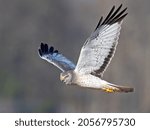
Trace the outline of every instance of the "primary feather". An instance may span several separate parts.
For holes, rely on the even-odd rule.
[[[41,44],[41,45],[39,49],[39,56],[43,59],[49,62],[57,67],[62,71],[64,72],[65,71],[71,70],[75,69],[75,66],[73,62],[68,59],[60,53],[59,54],[58,50],[53,50],[55,49],[51,46],[49,49],[48,46],[49,45],[42,43]]]
[[[80,54],[75,71],[76,72],[84,74],[92,74],[98,77],[102,77],[103,74],[105,69],[106,69],[112,58],[114,54],[116,47],[118,43],[119,36],[121,27],[121,25],[123,18],[128,14],[124,12],[128,9],[126,8],[121,11],[122,3],[115,11],[115,6],[113,6],[111,10],[103,22],[103,17],[101,17],[99,22],[96,28],[89,38],[87,39],[82,48]]]

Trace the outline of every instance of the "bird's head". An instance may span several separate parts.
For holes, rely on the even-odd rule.
[[[66,84],[71,84],[72,83],[72,79],[73,75],[72,71],[67,71],[60,74],[60,80],[64,82]]]

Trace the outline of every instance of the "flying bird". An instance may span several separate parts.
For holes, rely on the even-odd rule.
[[[95,29],[92,33],[90,37],[86,40],[82,48],[81,49],[78,61],[76,65],[74,63],[52,47],[48,47],[48,45],[42,42],[38,51],[41,58],[49,62],[59,68],[62,72],[61,74],[60,72],[60,80],[64,82],[65,84],[70,85],[77,85],[81,87],[96,89],[105,91],[106,92],[133,92],[133,88],[127,87],[122,86],[113,84],[102,79],[103,74],[106,69],[108,66],[111,60],[114,55],[118,41],[120,33],[122,21],[128,13],[126,13],[127,8],[122,9],[122,3],[116,10],[114,5],[104,20],[103,17],[101,17]]]

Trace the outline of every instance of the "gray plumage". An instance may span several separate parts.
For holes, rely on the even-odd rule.
[[[65,72],[66,71],[75,69],[75,67],[74,63],[58,52],[58,50],[54,50],[54,48],[52,47],[48,48],[48,45],[43,43],[42,42],[39,50],[39,54],[41,58],[45,60],[58,67],[61,71]]]
[[[121,11],[122,5],[122,3],[115,11],[115,6],[113,6],[111,10],[105,19],[103,21],[103,17],[101,17],[99,22],[94,31],[84,44],[80,52],[79,58],[76,67],[74,63],[65,57],[51,46],[49,49],[47,44],[41,43],[40,49],[39,50],[39,54],[42,59],[46,60],[56,66],[62,71],[63,71],[60,75],[60,79],[66,83],[67,84],[74,84],[83,87],[98,89],[105,90],[103,91],[110,92],[129,92],[133,91],[133,88],[129,88],[116,85],[110,83],[101,79],[104,72],[108,66],[115,52],[116,46],[117,46],[120,33],[121,26],[123,18],[128,14],[124,12],[128,9],[126,8]]]

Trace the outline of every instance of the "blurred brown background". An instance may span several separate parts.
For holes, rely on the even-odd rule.
[[[0,112],[150,112],[150,64],[150,6],[150,0],[135,0],[137,1],[129,0],[0,0]],[[37,52],[40,42],[45,42],[52,45],[65,55],[76,63],[79,55],[80,49],[88,36],[89,36],[96,26],[101,15],[106,16],[112,7],[114,5],[118,6],[123,3],[124,7],[128,7],[128,14],[123,23],[118,47],[114,58],[104,75],[104,79],[113,83],[134,87],[135,87],[135,92],[126,94],[108,94],[100,91],[85,89],[77,87],[64,85],[63,83],[59,81],[59,70],[48,63],[40,59]]]

